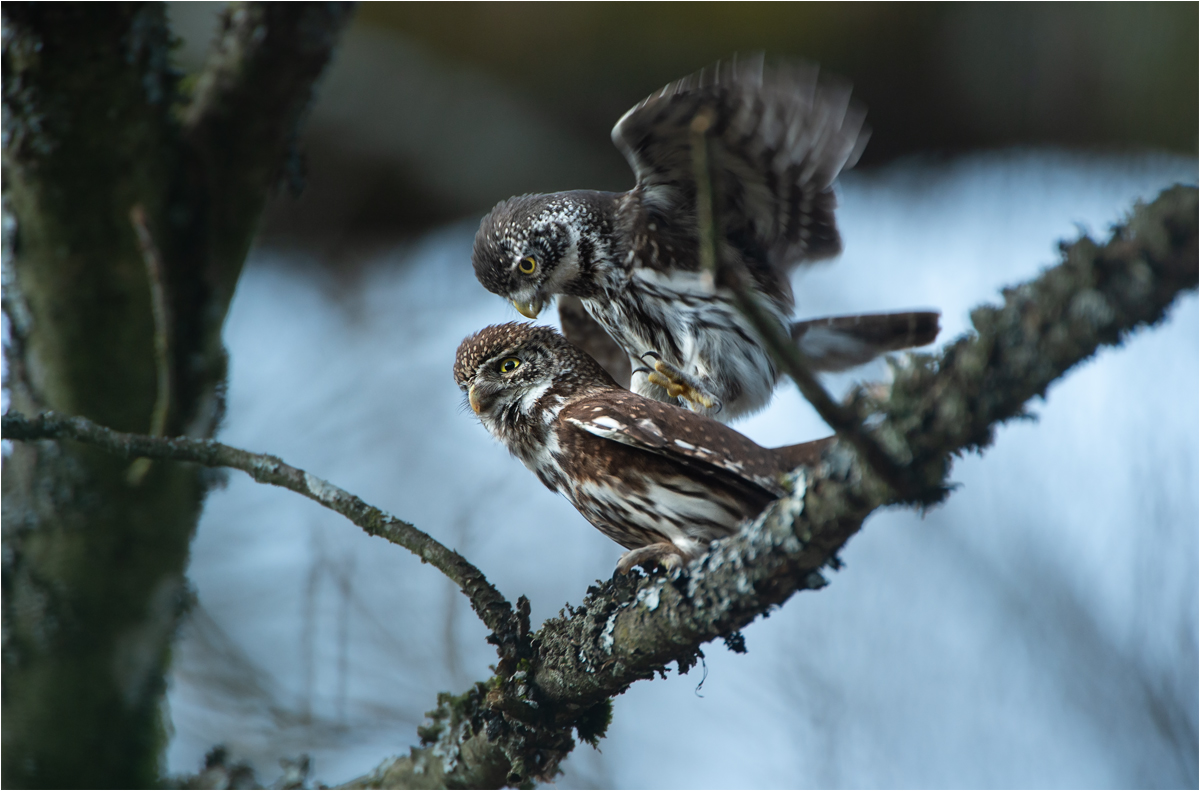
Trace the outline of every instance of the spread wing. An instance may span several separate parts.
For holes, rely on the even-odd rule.
[[[675,406],[645,398],[625,390],[611,390],[573,402],[560,413],[559,419],[593,435],[668,457],[687,466],[732,477],[751,483],[777,497],[785,494],[780,475],[789,469],[786,460],[717,421]]]
[[[840,251],[840,239],[834,219],[835,197],[831,186],[839,173],[854,164],[866,142],[865,109],[851,99],[849,83],[819,74],[816,65],[803,64],[764,69],[761,57],[728,61],[668,85],[630,110],[615,126],[611,136],[635,172],[647,218],[645,228],[661,235],[659,247],[678,246],[696,237],[695,216],[696,189],[692,158],[692,120],[703,110],[711,114],[708,145],[719,226],[726,243],[740,251],[749,266],[768,269],[786,292],[786,273],[801,261],[828,257]]]

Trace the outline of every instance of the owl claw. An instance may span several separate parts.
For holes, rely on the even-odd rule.
[[[674,366],[662,360],[658,353],[651,351],[641,356],[654,358],[654,371],[647,371],[647,381],[664,389],[671,398],[683,398],[693,405],[698,405],[707,411],[719,412],[723,406],[720,401],[693,381],[690,377]]]
[[[653,544],[625,552],[619,560],[616,569],[617,573],[626,574],[630,572],[634,566],[641,566],[648,570],[657,565],[667,572],[682,566],[684,559],[683,552],[673,544],[664,542]]]

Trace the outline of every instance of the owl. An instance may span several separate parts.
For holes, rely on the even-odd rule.
[[[840,370],[869,360],[882,352],[930,343],[938,333],[938,313],[924,312],[837,317],[793,324],[794,299],[789,276],[798,265],[836,255],[842,247],[834,217],[836,176],[855,162],[867,140],[863,110],[842,81],[820,75],[814,65],[797,65],[765,69],[760,59],[730,61],[671,84],[631,109],[615,126],[611,136],[634,170],[636,185],[626,193],[579,191],[514,197],[497,205],[482,221],[473,245],[473,268],[482,286],[508,299],[525,317],[534,318],[557,295],[577,305],[628,355],[632,389],[642,396],[678,404],[725,421],[759,410],[767,403],[781,374],[756,333],[735,306],[731,289],[700,266],[696,176],[693,161],[694,121],[704,113],[718,256],[725,265],[739,267],[762,306],[796,341],[817,370]],[[564,304],[564,325],[599,355],[606,342],[584,339],[578,316],[568,318]]]
[[[706,416],[625,390],[591,357],[551,328],[519,323],[490,326],[465,339],[456,351],[454,379],[485,428],[523,462],[548,488],[565,496],[593,526],[628,550],[621,556],[616,569],[623,574],[636,565],[671,568],[702,555],[711,541],[732,534],[743,520],[757,516],[768,503],[786,493],[784,475],[798,466],[815,464],[829,439],[772,449],[763,448],[729,427]]]

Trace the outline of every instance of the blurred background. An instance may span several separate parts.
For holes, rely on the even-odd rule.
[[[612,123],[650,91],[737,51],[765,50],[769,58],[806,58],[853,80],[874,132],[862,161],[842,182],[843,257],[796,276],[800,316],[933,306],[943,311],[942,344],[968,329],[968,309],[1055,260],[1058,239],[1105,234],[1134,200],[1197,177],[1197,4],[725,4],[415,4],[363,3],[324,80],[304,131],[305,188],[298,198],[285,188],[271,204],[227,321],[231,372],[224,442],[279,455],[418,525],[478,564],[509,598],[529,594],[536,623],[610,573],[620,551],[495,444],[462,404],[448,372],[459,339],[486,324],[520,317],[473,280],[469,245],[482,213],[510,194],[574,188],[629,189],[633,175],[608,138]],[[581,746],[568,761],[560,787],[1033,786],[1197,786],[1198,327],[1194,294],[1177,305],[1168,322],[1076,369],[1033,409],[1041,420],[1002,428],[990,452],[955,465],[956,494],[927,516],[897,510],[875,514],[845,552],[846,567],[823,592],[801,596],[747,630],[747,657],[712,645],[704,671],[638,685],[616,701],[614,724],[600,751]],[[207,748],[221,742],[270,781],[282,760],[310,754],[318,782],[343,783],[416,742],[415,728],[439,690],[460,691],[486,676],[494,655],[460,593],[429,567],[308,502],[234,474],[209,500],[192,553],[197,604],[178,645],[168,703],[175,733],[166,760],[170,772],[196,771]],[[828,432],[792,387],[781,387],[770,409],[736,426],[766,446],[812,439]],[[182,71],[198,70],[215,30],[222,3],[169,3]],[[835,391],[888,376],[881,362],[826,381]]]
[[[577,3],[363,3],[341,47],[303,133],[309,179],[299,201],[282,194],[270,211],[261,237],[265,245],[299,245],[331,262],[349,263],[367,247],[485,211],[509,194],[583,188],[623,190],[633,185],[629,168],[609,140],[610,127],[632,105],[657,88],[736,52],[763,51],[773,58],[804,58],[851,79],[875,130],[860,167],[875,167],[914,154],[943,156],[1016,145],[1115,150],[1156,149],[1195,153],[1197,145],[1197,7],[1190,3]],[[169,3],[183,45],[178,55],[185,70],[196,70],[204,59],[221,3]]]

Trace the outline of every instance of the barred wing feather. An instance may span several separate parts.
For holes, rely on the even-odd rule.
[[[836,202],[832,187],[839,173],[854,164],[866,143],[865,109],[851,98],[849,83],[820,75],[817,66],[805,63],[764,69],[761,56],[725,62],[670,84],[626,113],[613,129],[612,138],[634,170],[646,212],[661,219],[662,234],[694,238],[696,189],[692,160],[691,123],[705,109],[712,113],[709,147],[720,228],[727,243],[738,249],[748,264],[770,267],[790,300],[785,274],[800,262],[836,255],[841,245],[833,214]]]

